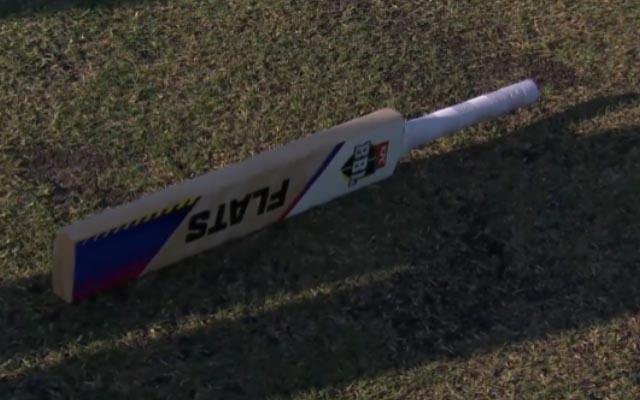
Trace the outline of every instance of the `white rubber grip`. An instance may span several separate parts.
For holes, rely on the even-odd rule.
[[[528,79],[450,107],[439,110],[430,114],[407,121],[405,125],[405,142],[407,150],[419,147],[442,136],[453,133],[487,119],[495,118],[534,102],[539,98],[540,94],[537,86],[533,80]]]

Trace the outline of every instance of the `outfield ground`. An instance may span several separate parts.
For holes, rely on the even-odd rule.
[[[46,10],[11,7],[12,0],[1,0],[0,25],[0,399],[82,398],[103,399],[127,398],[466,399],[640,399],[640,4],[634,0],[322,1],[58,1]],[[543,84],[543,98],[535,106],[501,119],[479,125],[413,153],[392,179],[79,305],[71,306],[56,298],[50,288],[52,241],[56,229],[75,219],[386,106],[415,116],[531,76]]]

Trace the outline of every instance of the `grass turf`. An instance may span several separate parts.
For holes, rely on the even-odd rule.
[[[179,1],[31,2],[28,8],[6,0],[0,2],[0,291],[0,397],[15,398],[412,398],[634,398],[640,396],[640,119],[640,8],[635,1],[419,1],[405,2]],[[533,108],[474,128],[413,153],[390,180],[76,306],[65,305],[51,293],[49,282],[52,237],[57,228],[72,220],[388,105],[411,117],[532,75],[544,84],[543,100]]]

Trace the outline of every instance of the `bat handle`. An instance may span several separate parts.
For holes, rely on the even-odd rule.
[[[528,79],[523,81],[477,97],[456,105],[439,110],[430,114],[407,121],[405,127],[405,141],[407,152],[412,149],[417,148],[433,140],[460,130],[487,119],[495,118],[535,102],[540,96],[539,90],[534,80]]]

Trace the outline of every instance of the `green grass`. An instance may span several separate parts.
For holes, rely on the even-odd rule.
[[[640,397],[640,120],[640,6],[634,1],[487,1],[412,2],[162,1],[55,2],[54,7],[26,8],[4,0],[0,30],[0,398],[410,398],[627,399]],[[388,105],[412,117],[531,75],[544,84],[544,97],[537,105],[516,114],[478,126],[413,153],[390,180],[76,306],[64,305],[49,289],[52,241],[56,229],[75,219]]]

